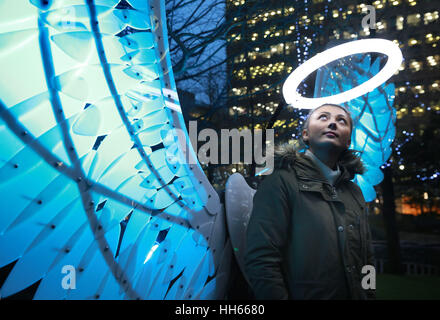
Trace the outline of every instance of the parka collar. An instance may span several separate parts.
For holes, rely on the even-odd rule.
[[[294,166],[298,176],[303,178],[325,182],[329,183],[312,159],[302,152],[300,152],[292,145],[287,144],[278,148],[275,154],[275,168],[281,169],[291,168]],[[355,156],[350,150],[349,161],[339,161],[338,163],[341,173],[337,180],[335,181],[335,185],[347,180],[352,180],[357,173],[362,174],[365,170],[359,157]]]
[[[336,165],[336,170],[333,170],[330,168],[324,163],[309,149],[307,149],[304,153],[305,155],[310,157],[318,167],[322,173],[331,184],[334,184],[338,177],[340,176],[341,172],[339,165]]]
[[[295,165],[295,169],[298,176],[304,178],[327,183],[330,183],[325,177],[319,168],[311,158],[307,155],[303,153],[298,152]],[[341,173],[333,185],[337,185],[342,182],[347,180],[351,180],[352,178],[350,174],[344,166],[339,164],[340,169]]]

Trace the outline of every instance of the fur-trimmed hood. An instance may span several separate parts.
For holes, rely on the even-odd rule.
[[[289,144],[285,144],[277,147],[275,151],[274,158],[274,165],[275,169],[286,169],[293,166],[295,162],[300,161],[311,169],[315,169],[316,167],[311,159],[298,150],[298,148],[294,145]],[[344,174],[344,172],[348,173],[348,177],[350,180],[354,178],[355,174],[363,174],[366,170],[360,158],[357,154],[357,151],[351,150],[347,150],[342,153],[339,159],[338,164]]]

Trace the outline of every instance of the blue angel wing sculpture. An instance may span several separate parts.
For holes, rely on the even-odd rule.
[[[384,176],[380,168],[389,158],[392,152],[391,145],[395,136],[396,110],[393,106],[395,95],[395,87],[393,83],[384,83],[369,93],[344,103],[345,107],[351,112],[353,119],[353,129],[350,149],[361,151],[361,158],[367,170],[364,174],[355,176],[354,181],[360,187],[367,202],[372,201],[377,197],[374,187],[382,181]],[[315,97],[323,97],[333,95],[350,89],[366,81],[378,73],[380,69],[381,56],[372,61],[370,54],[362,54],[339,60],[319,69],[317,75],[315,83]]]
[[[215,299],[224,297],[232,253],[224,222],[224,211],[217,193],[210,184],[197,161],[186,132],[174,81],[168,48],[164,3],[157,0],[30,0],[0,1],[0,267],[9,270],[6,280],[0,286],[0,298],[9,297],[32,285],[36,287],[34,299]]]

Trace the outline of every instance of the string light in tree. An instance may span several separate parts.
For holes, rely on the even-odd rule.
[[[401,155],[401,151],[400,151],[403,146],[410,141],[411,137],[415,136],[414,135],[414,133],[404,130],[403,129],[402,134],[407,137],[400,143],[399,142],[395,148],[396,153],[399,157]],[[381,166],[381,169],[385,169],[386,167],[390,167],[392,162],[392,161],[391,157],[385,164]],[[397,162],[397,165],[402,165],[403,159],[404,158],[399,158]]]
[[[395,149],[397,155],[400,156],[402,147],[407,143],[414,137],[414,133],[404,130],[401,132],[405,137],[401,143],[398,143]],[[433,174],[429,175],[425,175],[417,174],[416,177],[418,180],[423,182],[427,181],[431,181],[440,178],[440,170],[436,169],[435,169]],[[406,168],[403,164],[403,162],[404,158],[400,157],[399,157],[397,161],[397,164],[400,170],[404,170]],[[388,162],[381,166],[381,170],[391,166],[393,162],[391,158]],[[426,171],[426,169],[424,170],[421,171]]]

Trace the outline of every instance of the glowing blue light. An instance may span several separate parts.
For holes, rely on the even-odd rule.
[[[227,267],[229,249],[225,245],[226,233],[218,195],[209,183],[198,163],[189,161],[194,155],[185,127],[175,86],[167,42],[167,31],[161,23],[165,21],[164,1],[128,1],[133,9],[124,9],[117,0],[88,0],[73,6],[68,5],[77,1],[0,1],[0,130],[0,193],[0,209],[0,268],[16,262],[0,289],[1,298],[10,296],[40,281],[34,299],[86,299],[96,297],[103,299],[198,299],[219,298],[224,295],[224,286],[216,282],[217,276],[227,279],[229,271],[219,263],[222,258]],[[64,265],[71,265],[78,271],[76,290],[64,290],[60,284]]]
[[[152,246],[146,257],[144,261],[144,264],[150,260],[153,254],[157,249],[159,246],[159,244],[156,244]]]
[[[379,184],[383,179],[383,173],[379,168],[389,167],[392,159],[387,163],[392,151],[391,144],[394,139],[395,131],[396,110],[392,107],[394,100],[393,94],[395,90],[394,83],[382,85],[366,95],[352,100],[344,104],[350,111],[355,122],[353,128],[351,149],[362,151],[361,158],[367,170],[363,175],[356,175],[354,181],[360,187],[367,202],[376,199],[376,193],[373,186]],[[356,55],[358,62],[353,60],[329,67],[324,67],[318,70],[315,85],[315,97],[322,97],[334,95],[348,90],[379,72],[380,60],[371,61],[370,55]],[[363,70],[367,72],[361,74],[355,70]],[[343,78],[339,77],[334,73],[344,74]],[[357,67],[353,66],[357,62]]]

